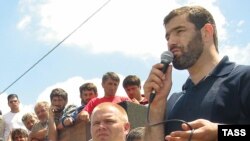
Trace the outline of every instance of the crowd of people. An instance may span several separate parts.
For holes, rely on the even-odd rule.
[[[79,121],[88,122],[95,120],[99,123],[99,120],[104,120],[104,123],[107,124],[107,128],[117,132],[117,133],[121,131],[119,128],[115,128],[111,126],[111,122],[113,124],[115,120],[120,124],[121,118],[123,118],[127,120],[126,132],[120,134],[125,138],[130,129],[130,124],[128,121],[128,116],[125,110],[120,106],[116,103],[127,101],[132,102],[140,105],[147,106],[147,101],[145,97],[141,93],[141,83],[139,77],[135,75],[131,75],[127,76],[124,80],[124,89],[129,96],[125,97],[116,95],[117,90],[120,82],[120,78],[116,73],[112,72],[108,72],[103,75],[102,81],[102,85],[104,92],[104,96],[100,98],[98,96],[98,92],[97,88],[95,84],[89,82],[85,83],[79,87],[79,91],[81,100],[81,106],[77,107],[76,105],[67,105],[69,94],[62,88],[55,88],[51,91],[50,96],[50,103],[46,101],[41,101],[36,103],[34,107],[34,112],[23,113],[19,106],[20,102],[17,94],[10,94],[7,99],[11,111],[3,116],[3,119],[1,119],[3,128],[1,128],[2,137],[4,141],[58,141],[58,137],[59,137],[62,130],[67,130],[67,127],[73,126],[79,122]],[[120,116],[120,118],[115,119],[111,119],[111,117],[107,116],[99,117],[93,116],[95,111],[96,107],[102,108],[106,111],[105,109],[110,110],[108,109],[113,106],[119,109],[116,111],[111,111],[111,116],[113,112]],[[117,135],[116,133],[112,133],[111,140],[116,139]],[[91,130],[92,136],[94,141],[96,140],[95,133]],[[102,103],[106,103],[106,106],[101,106]],[[96,129],[94,125],[93,127],[91,123],[91,128]],[[124,113],[121,115],[118,113]],[[102,134],[101,132],[96,134]],[[96,115],[101,116],[101,114]]]
[[[148,77],[143,86],[145,96],[141,94],[141,86],[140,79],[134,75],[130,75],[125,78],[123,82],[123,87],[128,96],[126,97],[117,96],[116,93],[120,80],[117,74],[113,72],[108,72],[103,75],[102,82],[102,86],[104,90],[104,96],[99,99],[97,89],[93,83],[84,83],[80,88],[81,106],[67,105],[68,99],[68,95],[66,91],[61,88],[57,88],[53,89],[50,95],[50,105],[46,102],[38,102],[34,107],[35,114],[27,113],[25,114],[20,111],[19,106],[20,102],[16,94],[10,94],[7,99],[11,111],[0,118],[0,122],[5,123],[0,125],[0,129],[4,131],[2,135],[4,141],[17,141],[24,137],[26,140],[39,141],[44,140],[57,141],[60,131],[70,126],[74,126],[79,121],[90,122],[91,141],[163,141],[161,140],[174,141],[192,140],[199,141],[216,141],[218,136],[218,124],[250,124],[250,66],[240,65],[229,61],[227,56],[220,58],[219,53],[217,31],[215,22],[212,15],[205,8],[198,6],[184,6],[173,10],[164,18],[165,36],[169,51],[173,53],[173,60],[172,65],[169,65],[166,72],[161,71],[165,64],[160,63],[153,65]],[[146,106],[148,110],[148,122],[145,126],[132,129],[126,111],[118,103],[123,101],[127,101]],[[172,86],[172,66],[179,70],[188,70],[189,76],[182,88],[182,92],[170,94]],[[152,91],[156,94],[152,96]]]

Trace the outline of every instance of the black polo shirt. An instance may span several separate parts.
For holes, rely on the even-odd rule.
[[[189,77],[183,86],[183,92],[173,94],[169,99],[167,103],[167,119],[181,119],[187,121],[192,121],[201,118],[209,120],[213,122],[221,123],[242,124],[246,123],[250,124],[250,66],[237,65],[229,61],[227,56],[223,58],[210,75],[203,79],[197,84],[195,85]]]

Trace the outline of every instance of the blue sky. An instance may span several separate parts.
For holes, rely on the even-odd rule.
[[[108,71],[113,71],[119,74],[122,82],[124,77],[130,74],[138,75],[144,83],[150,70],[152,65],[160,61],[160,54],[167,49],[162,20],[167,13],[174,8],[185,5],[201,5],[208,9],[214,16],[218,28],[220,51],[221,56],[226,54],[234,61],[241,64],[250,64],[248,60],[250,49],[249,39],[250,25],[250,17],[247,12],[250,4],[248,0],[180,0],[117,0],[110,0],[112,1],[69,38],[28,73],[4,93],[0,95],[1,103],[0,108],[4,113],[8,111],[6,96],[11,93],[17,93],[24,108],[30,110],[37,101],[48,100],[51,89],[57,87],[61,87],[69,93],[69,103],[80,104],[78,88],[82,83],[89,82],[94,82],[98,87],[99,96],[103,96],[103,90],[100,83],[102,75]],[[50,50],[106,1],[103,0],[0,0],[0,49],[1,57],[0,62],[1,66],[0,71],[0,91],[2,91],[30,67],[39,59]],[[174,70],[173,76],[174,84],[172,91],[180,91],[181,86],[187,76],[187,72]],[[120,85],[117,95],[123,95],[126,93]]]

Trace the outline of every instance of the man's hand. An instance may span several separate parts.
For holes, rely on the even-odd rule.
[[[158,100],[166,100],[171,89],[172,85],[172,67],[173,66],[169,65],[167,72],[164,74],[161,70],[163,66],[163,64],[159,63],[153,66],[151,71],[147,79],[144,84],[143,89],[144,87],[144,93],[147,99],[149,99],[151,92],[154,90],[156,94],[155,99],[157,100],[155,100],[158,104]]]
[[[132,101],[132,102],[136,104],[140,104],[140,102],[135,98],[134,98],[130,100]]]
[[[217,137],[218,125],[217,123],[214,123],[204,119],[197,119],[197,120],[190,122],[189,123],[193,129],[194,129],[193,134],[191,138],[192,141],[217,141]],[[168,141],[188,141],[190,137],[191,131],[187,125],[185,124],[183,124],[182,127],[184,131],[175,131],[170,133],[170,135],[168,135],[164,138]]]
[[[78,119],[79,119],[83,121],[88,122],[90,121],[89,113],[88,112],[83,110],[84,111],[81,111],[78,115]]]

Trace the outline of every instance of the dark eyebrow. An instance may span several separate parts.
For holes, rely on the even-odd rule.
[[[182,28],[185,28],[185,26],[178,26],[172,29],[168,32],[166,32],[165,36],[166,40],[167,38],[171,32],[175,31]]]

